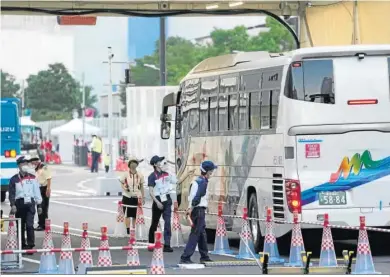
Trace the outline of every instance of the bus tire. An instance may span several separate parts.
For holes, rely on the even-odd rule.
[[[1,203],[3,203],[6,199],[6,191],[1,191]]]
[[[213,229],[206,228],[207,243],[214,244],[215,240],[216,231],[217,230]]]
[[[249,225],[252,233],[255,250],[257,253],[262,251],[263,249],[264,238],[261,233],[260,225],[260,221],[253,221],[249,220]],[[256,193],[252,193],[249,198],[248,207],[248,217],[251,218],[259,218],[259,214],[257,198]]]

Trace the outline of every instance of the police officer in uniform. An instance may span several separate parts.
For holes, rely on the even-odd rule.
[[[48,217],[49,204],[51,191],[51,184],[52,176],[47,164],[42,163],[38,157],[33,157],[30,161],[35,173],[34,173],[39,183],[42,200],[41,209],[42,207],[42,213],[37,217],[39,218],[38,223],[38,227],[34,230],[41,231],[45,230],[45,222]]]
[[[38,214],[42,214],[42,210],[41,206],[42,200],[38,182],[33,174],[27,172],[31,171],[29,164],[29,160],[22,156],[17,159],[17,164],[19,168],[19,173],[14,175],[10,180],[9,187],[9,198],[11,209],[11,214],[15,214],[17,218],[21,218],[22,249],[31,249],[35,246],[34,219],[36,211],[34,206],[37,205]],[[26,244],[25,232],[27,232],[27,242]]]
[[[207,190],[208,182],[213,172],[218,167],[211,161],[205,161],[200,165],[201,175],[191,184],[189,198],[189,207],[187,212],[191,217],[193,223],[187,244],[181,257],[180,264],[189,264],[193,263],[190,258],[195,251],[197,244],[201,256],[200,263],[208,262],[212,261],[208,254],[206,227],[205,216],[208,203],[208,195]]]

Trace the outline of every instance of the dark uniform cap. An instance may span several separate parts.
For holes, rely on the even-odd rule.
[[[30,159],[29,158],[28,162],[33,162],[40,161],[39,157],[34,157]]]
[[[17,165],[21,164],[22,163],[28,163],[28,160],[24,157],[26,156],[23,156],[19,157],[16,161]]]
[[[202,172],[207,172],[215,169],[218,167],[211,161],[205,161],[201,164],[200,168]]]
[[[156,155],[152,157],[150,161],[150,165],[154,165],[159,162],[165,159],[165,157],[160,157]]]

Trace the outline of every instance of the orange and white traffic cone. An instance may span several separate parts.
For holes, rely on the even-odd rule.
[[[293,220],[292,233],[290,250],[289,261],[286,265],[286,266],[297,267],[303,267],[304,264],[302,258],[302,252],[306,253],[305,250],[300,223],[298,221],[298,212],[294,210],[293,215]]]
[[[174,205],[173,220],[172,229],[172,233],[171,246],[174,247],[181,247],[185,246],[184,240],[181,227],[178,211],[178,202],[175,202]]]
[[[12,221],[9,221],[8,229],[6,247],[5,245],[5,250],[17,250],[18,246],[17,237],[17,231],[15,223],[15,221],[10,220]],[[2,263],[4,266],[18,261],[18,254],[4,254],[1,259]],[[11,219],[15,219],[15,215],[10,215],[9,218]]]
[[[249,227],[248,218],[248,213],[247,208],[243,208],[243,224],[242,229],[240,234],[240,238],[239,253],[235,257],[239,259],[252,259],[254,254],[257,259],[260,256],[256,254],[253,241],[252,234]]]
[[[151,265],[151,274],[165,274],[165,270],[163,256],[163,252],[161,240],[162,238],[162,233],[157,231],[156,233],[155,231],[155,244]]]
[[[146,241],[148,240],[148,236],[145,223],[144,214],[143,216],[142,199],[140,198],[138,198],[138,204],[136,218],[136,240],[139,241]]]
[[[112,266],[112,261],[110,251],[109,249],[105,250],[106,249],[102,250],[99,250],[99,253],[97,266],[100,267],[105,267]],[[101,237],[100,248],[109,248],[109,246],[107,234],[107,227],[103,226],[105,227],[101,227]]]
[[[77,274],[85,274],[88,267],[92,267],[93,265],[93,261],[91,251],[81,251],[79,257],[79,263],[78,267]],[[83,223],[82,226],[83,230],[81,244],[81,248],[90,248],[91,246],[90,241],[88,235],[88,223]]]
[[[211,254],[215,254],[219,255],[224,254],[231,254],[234,252],[230,250],[230,248],[227,233],[227,232],[224,220],[222,216],[222,213],[223,209],[222,204],[219,204],[218,208],[218,212],[217,225],[215,241],[214,246],[214,251],[211,252]]]
[[[125,223],[125,216],[123,210],[122,201],[118,201],[118,206],[116,219],[116,223],[114,232],[114,236],[117,237],[126,237],[127,235],[127,233]]]
[[[139,254],[137,249],[129,249],[127,253],[127,265],[130,266],[138,266],[140,265]],[[130,236],[128,245],[130,246],[134,246],[136,242],[135,229],[131,228],[130,231]]]
[[[324,213],[323,231],[320,257],[319,266],[324,267],[333,267],[337,266],[337,262],[334,245],[332,236],[331,229],[329,226],[329,215]]]
[[[369,242],[367,231],[366,229],[365,218],[364,216],[360,216],[360,226],[358,242],[357,249],[357,253],[355,267],[353,272],[351,273],[356,274],[362,274],[366,275],[371,274],[379,274],[381,273],[375,271],[372,255]]]
[[[57,267],[55,254],[51,252],[43,252],[40,259],[39,274],[56,274],[58,271]],[[45,234],[43,244],[43,249],[53,249],[54,247],[51,230],[51,221],[50,219],[46,219],[45,224]]]
[[[272,210],[271,208],[267,208],[266,227],[266,232],[264,241],[264,245],[263,252],[269,254],[269,264],[277,264],[284,263],[284,259],[280,258],[280,255],[278,250],[277,241],[274,232],[274,228],[272,218]]]
[[[61,274],[75,274],[72,252],[67,252],[61,251],[60,256],[59,266],[58,273]],[[69,231],[69,224],[68,222],[64,222],[64,226],[61,249],[71,248],[71,241]]]

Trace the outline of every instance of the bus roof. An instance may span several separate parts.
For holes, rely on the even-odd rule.
[[[20,102],[20,99],[16,98],[1,98],[0,102],[2,103],[0,104],[12,103],[16,102]]]
[[[363,52],[367,54],[373,54],[377,55],[381,54],[386,55],[390,55],[390,45],[349,45],[347,46],[331,46],[321,47],[303,48],[284,53],[270,53],[265,51],[249,52],[242,52],[214,57],[209,58],[201,62],[197,65],[183,78],[182,82],[189,79],[200,78],[211,76],[226,74],[233,74],[241,71],[280,66],[289,64],[293,60],[299,60],[305,57],[314,58],[312,57],[337,56],[355,55],[356,53]]]

